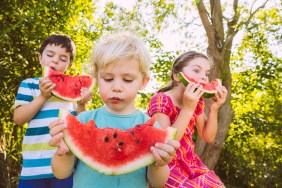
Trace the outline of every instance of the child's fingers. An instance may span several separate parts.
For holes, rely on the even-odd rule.
[[[59,119],[54,121],[53,121],[48,125],[50,126],[48,126],[50,130],[55,127],[59,125],[64,123],[64,121]]]
[[[175,150],[179,149],[180,145],[180,142],[176,140],[168,140],[166,143],[174,147]]]
[[[152,147],[151,146],[151,151],[155,160],[155,166],[162,166],[166,165],[169,161],[168,161],[163,160],[167,158],[167,156],[170,156],[166,153],[162,153],[161,150],[156,149],[158,148]]]
[[[51,146],[55,147],[59,147],[61,142],[62,142],[63,134],[64,133],[60,133],[58,134],[57,134],[53,136],[52,137],[49,141],[48,144]]]
[[[70,151],[66,144],[65,145],[63,141],[62,143],[64,144],[60,144],[62,145],[58,148],[57,153],[60,157],[61,156],[64,155]]]
[[[164,143],[156,143],[155,146],[156,149],[158,149],[158,151],[163,151],[169,155],[172,156],[176,155],[175,154],[175,150],[174,146]]]
[[[58,121],[53,124],[51,122],[50,126],[49,124],[50,134],[52,137],[63,131],[66,127],[66,125],[62,123],[64,122],[62,121]]]

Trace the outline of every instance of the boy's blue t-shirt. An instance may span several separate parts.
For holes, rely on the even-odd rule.
[[[116,176],[111,176],[102,174],[90,168],[84,163],[78,159],[78,163],[74,172],[74,178],[73,182],[74,184],[74,188],[91,188],[95,187],[104,188],[112,187],[119,188],[143,188],[147,187],[146,167],[141,169],[127,174]],[[136,110],[133,114],[122,115],[112,114],[104,109],[106,108],[102,107],[92,111],[81,112],[78,116],[79,121],[85,123],[90,120],[94,119],[97,127],[102,128],[107,127],[114,128],[118,128],[124,130],[131,128],[138,124],[147,122],[146,121],[151,118],[139,110]],[[92,139],[95,141],[95,138]]]

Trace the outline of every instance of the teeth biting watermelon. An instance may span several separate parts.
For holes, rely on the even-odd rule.
[[[217,86],[221,86],[222,84],[220,80],[221,79],[216,79],[211,82],[206,84],[204,84],[202,85],[205,92],[202,96],[204,98],[210,98],[214,96],[217,91],[216,88]],[[184,72],[181,72],[177,75],[179,75],[179,78],[184,85],[186,86],[191,82],[196,82],[196,81],[188,77]]]
[[[87,88],[91,92],[94,86],[94,80],[92,77],[84,75],[72,76],[68,75],[55,71],[48,67],[43,67],[43,75],[44,77],[48,77],[52,82],[56,84],[55,88],[52,90],[52,94],[62,99],[69,101],[77,101],[81,100],[81,95],[80,97],[81,92],[81,88]]]
[[[97,128],[94,121],[92,120],[84,124],[78,121],[76,117],[64,110],[60,110],[59,115],[60,119],[63,119],[67,123],[67,127],[64,131],[64,140],[70,149],[77,157],[91,168],[101,173],[108,175],[118,175],[128,173],[137,170],[153,163],[154,163],[154,158],[149,148],[158,142],[162,143],[175,137],[176,133],[176,129],[170,127],[166,130],[152,126],[156,122],[156,117],[150,119],[144,124],[140,124],[127,130],[123,130],[110,128]]]

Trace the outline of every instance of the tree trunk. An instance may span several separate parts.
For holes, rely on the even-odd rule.
[[[211,21],[207,15],[207,12],[202,1],[197,5],[202,22],[206,31],[209,45],[208,46],[207,54],[211,62],[211,67],[210,80],[217,78],[221,79],[223,84],[228,91],[228,95],[226,101],[219,111],[218,118],[218,129],[216,137],[212,144],[206,144],[198,135],[197,138],[195,151],[206,165],[211,169],[214,169],[218,161],[222,147],[224,141],[227,135],[228,130],[233,117],[233,111],[231,105],[231,71],[229,66],[231,53],[232,42],[234,35],[230,36],[228,43],[224,43],[224,34],[222,16],[220,1],[211,1]],[[206,106],[205,113],[208,113],[209,100],[206,100]]]

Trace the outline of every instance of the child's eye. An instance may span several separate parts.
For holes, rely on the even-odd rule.
[[[197,69],[192,70],[196,73],[199,73],[201,71]]]
[[[130,83],[134,81],[131,79],[124,79],[125,82]]]
[[[68,61],[65,59],[61,59],[61,61],[66,62]]]
[[[54,57],[51,55],[47,54],[48,57]]]
[[[103,78],[106,82],[110,82],[114,79],[111,78]]]

